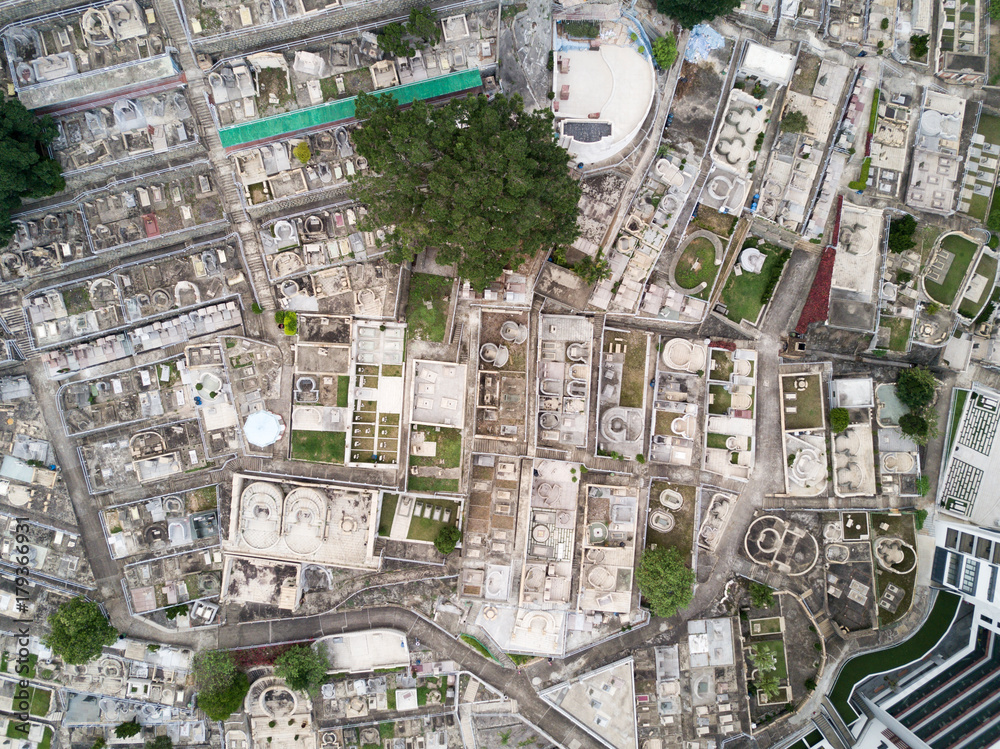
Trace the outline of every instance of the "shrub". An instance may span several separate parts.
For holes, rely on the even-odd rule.
[[[462,534],[460,530],[453,526],[447,525],[442,527],[434,541],[435,548],[442,554],[447,555],[454,551],[458,542],[460,541]]]
[[[918,509],[915,513],[915,525],[917,530],[921,530],[923,527],[929,512],[925,509]]]
[[[900,217],[892,219],[890,223],[888,237],[888,247],[891,252],[900,253],[911,249],[915,247],[916,243],[913,237],[917,227],[916,219],[912,215],[906,214]]]
[[[829,413],[831,430],[835,433],[839,433],[845,431],[849,425],[849,414],[846,408],[832,408]]]
[[[751,91],[751,95],[758,100],[762,100],[767,94],[767,88],[758,80]]]
[[[781,128],[787,132],[792,133],[802,133],[806,131],[808,127],[808,120],[805,114],[800,111],[792,110],[785,114],[781,122]]]
[[[751,582],[749,586],[749,590],[752,606],[756,608],[771,608],[774,604],[773,590],[763,583]]]
[[[643,454],[640,453],[635,456],[635,460],[640,464],[645,464],[646,460]]]
[[[889,27],[889,23],[890,23],[888,18],[883,18],[881,21],[880,26],[881,30],[886,31]]]
[[[293,154],[300,163],[307,164],[311,158],[311,151],[307,141],[302,141],[293,148]]]
[[[280,678],[284,679],[291,688],[305,692],[315,697],[319,695],[320,688],[326,680],[326,675],[330,665],[325,646],[319,644],[314,648],[305,645],[301,645],[290,649],[275,659],[275,674]]]
[[[920,59],[926,57],[929,51],[929,43],[930,37],[928,33],[923,35],[911,35],[910,40],[910,55],[911,59]]]
[[[242,708],[243,701],[249,689],[249,682],[247,676],[238,670],[231,652],[215,650],[217,651],[202,651],[194,657],[193,672],[197,689],[197,705],[212,721],[222,721]]]
[[[817,682],[813,678],[809,678],[804,681],[804,685],[807,691],[814,691],[817,686]]]
[[[930,479],[926,476],[920,476],[916,481],[916,489],[920,496],[926,496],[930,489]],[[923,512],[926,518],[926,510],[918,511],[918,513]],[[922,520],[918,528],[922,526]]]
[[[670,69],[676,61],[678,54],[676,42],[676,38],[673,33],[669,32],[663,36],[657,39],[652,42],[652,55],[658,67],[664,70]]]
[[[120,739],[129,738],[136,735],[141,732],[142,728],[135,718],[130,721],[124,722],[115,727],[114,733],[116,737]]]
[[[901,271],[897,273],[896,280],[897,284],[901,286],[909,283],[912,279],[912,273],[905,271]]]

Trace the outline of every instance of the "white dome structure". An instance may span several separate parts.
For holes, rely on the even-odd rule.
[[[284,423],[280,416],[268,411],[259,411],[249,416],[244,424],[244,433],[248,442],[257,447],[266,447],[272,445],[280,439],[284,431]]]

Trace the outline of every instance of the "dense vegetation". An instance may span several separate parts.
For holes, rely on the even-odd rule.
[[[567,169],[568,154],[552,137],[552,112],[525,113],[521,98],[500,96],[489,102],[484,96],[453,100],[438,109],[420,101],[403,110],[388,96],[361,95],[357,99],[357,116],[366,123],[354,136],[357,151],[370,162],[371,174],[354,178],[353,197],[369,207],[368,222],[375,226],[395,226],[388,238],[389,258],[396,262],[412,261],[422,250],[437,249],[437,262],[443,265],[457,264],[457,273],[481,291],[507,268],[515,269],[539,250],[571,244],[578,234],[576,219],[580,188]]]
[[[22,199],[35,199],[54,194],[64,189],[65,185],[59,164],[48,156],[46,148],[58,134],[55,124],[49,115],[37,118],[16,99],[6,99],[0,103],[0,244],[7,244],[15,232],[10,216],[21,207]]]
[[[636,573],[636,581],[653,614],[659,617],[669,617],[689,605],[692,599],[695,580],[694,572],[685,565],[679,551],[673,547],[656,546],[643,552]]]
[[[63,603],[55,613],[47,618],[52,632],[45,638],[45,644],[67,664],[82,664],[100,655],[103,647],[113,644],[118,638],[119,633],[112,627],[97,603],[78,597]]]
[[[675,20],[686,28],[691,28],[700,23],[710,21],[718,16],[725,15],[733,11],[739,4],[739,0],[657,0],[657,11]]]

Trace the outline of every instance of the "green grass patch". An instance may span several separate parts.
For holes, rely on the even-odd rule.
[[[964,406],[969,394],[969,390],[959,389],[954,390],[955,397],[951,413],[948,448],[948,452],[950,453],[957,435]]]
[[[390,533],[398,501],[398,494],[383,494],[379,519],[378,535],[388,537]]]
[[[432,477],[416,476],[410,476],[407,487],[409,491],[418,492],[434,493],[439,492],[458,492],[460,484],[459,479],[453,479]]]
[[[997,259],[982,253],[973,273],[973,278],[978,275],[986,278],[987,282],[983,290],[975,300],[971,300],[963,296],[958,309],[959,313],[968,318],[975,319],[992,296],[997,267]]]
[[[981,222],[985,220],[988,212],[989,204],[989,196],[977,194],[973,194],[969,201],[969,207],[965,213]]]
[[[406,316],[409,334],[421,340],[436,342],[444,342],[453,279],[428,274],[412,273],[410,283],[409,296],[406,309]]]
[[[453,428],[421,426],[412,430],[411,438],[418,433],[423,434],[426,442],[436,442],[436,453],[435,457],[410,455],[410,464],[414,466],[434,466],[442,468],[458,468],[461,464],[462,434],[460,430]]]
[[[38,746],[38,749],[50,749],[53,735],[53,731],[50,727],[46,727],[43,732],[43,737],[41,741]]]
[[[379,724],[379,736],[383,739],[389,739],[394,738],[395,732],[394,722],[384,722]]]
[[[569,37],[592,39],[597,38],[600,33],[600,22],[595,20],[568,20],[561,23],[562,30],[565,35]]]
[[[485,645],[476,638],[471,635],[463,633],[459,635],[459,639],[469,645],[481,655],[491,660],[497,661],[496,659]]]
[[[933,608],[928,618],[918,632],[896,647],[870,653],[856,657],[847,662],[840,672],[830,695],[831,700],[844,721],[850,724],[858,717],[848,703],[848,699],[854,686],[872,674],[897,668],[922,657],[936,644],[949,628],[960,599],[958,595],[939,591]]]
[[[770,299],[790,255],[787,250],[762,243],[757,248],[767,256],[759,275],[745,272],[738,276],[734,272],[730,274],[720,298],[727,308],[726,318],[738,323],[743,320],[756,324],[761,311]]]
[[[779,679],[783,679],[787,678],[787,667],[783,639],[758,642],[754,642],[753,645],[762,650],[769,650],[774,653],[776,661],[776,673]]]
[[[675,484],[661,481],[653,481],[650,486],[649,503],[651,510],[660,507],[659,496],[664,490],[672,490],[677,492],[683,497],[684,501],[680,509],[670,511],[674,518],[674,527],[668,532],[661,532],[648,525],[646,529],[645,547],[664,546],[676,548],[687,566],[692,567],[692,556],[695,518],[696,488],[692,486]]]
[[[319,463],[340,464],[344,463],[346,448],[346,432],[328,432],[301,430],[293,430],[291,434],[292,451],[291,456],[293,460],[300,460]]]
[[[705,237],[698,237],[690,242],[679,258],[674,270],[674,278],[678,285],[685,290],[693,290],[703,283],[707,285],[695,295],[700,298],[707,298],[711,291],[712,284],[718,272],[718,267],[715,263],[715,249],[713,243]]]
[[[86,285],[80,285],[67,290],[62,293],[63,302],[68,315],[74,315],[93,310],[89,290]]]
[[[646,374],[647,354],[647,338],[645,333],[632,331],[627,334],[627,349],[625,354],[619,403],[621,407],[643,408],[645,390],[647,386]]]
[[[43,717],[48,713],[51,701],[51,692],[45,689],[35,688],[31,695],[29,712],[33,715]]]
[[[734,368],[734,363],[730,352],[723,350],[713,350],[711,354],[710,379],[724,382],[728,382]]]
[[[431,517],[423,517],[423,512],[418,518],[415,508],[408,531],[407,538],[413,540],[433,542],[442,528],[449,526],[457,527],[459,519],[458,504],[445,500],[434,500],[419,499],[415,501],[423,504],[424,511],[428,505],[442,510],[441,517],[445,516],[444,511],[450,511],[450,521],[435,520]]]
[[[402,365],[381,365],[381,374],[385,377],[403,377],[403,369]]]
[[[726,442],[728,436],[716,433],[708,433],[706,439],[706,445],[708,448],[721,449],[727,449]]]
[[[874,91],[870,114],[870,118],[868,132],[870,134],[874,134],[878,116],[878,108],[880,97],[880,89],[876,88]]]
[[[538,656],[512,653],[507,653],[508,656],[515,666],[519,667],[523,666],[532,661]]]
[[[941,248],[955,255],[942,283],[932,282],[925,277],[924,286],[929,296],[935,301],[946,306],[952,305],[961,286],[969,266],[978,247],[975,243],[956,234],[947,235],[942,241]]]
[[[1000,287],[996,287],[993,292],[988,303],[983,308],[975,320],[976,325],[987,322],[992,315],[998,303],[1000,303]]]
[[[910,332],[912,325],[912,320],[905,318],[883,318],[883,326],[889,330],[889,349],[898,352],[905,352],[908,344]]]
[[[855,181],[849,182],[849,188],[856,191],[862,191],[866,188],[871,164],[871,157],[865,157],[862,162],[862,164],[859,179]]]
[[[797,374],[782,376],[782,388],[783,394],[794,393],[797,397],[793,400],[782,399],[782,405],[784,409],[795,408],[795,413],[784,412],[785,429],[789,431],[821,428],[823,424],[821,381],[818,375],[805,375]],[[805,378],[807,385],[804,390],[798,390],[795,386],[796,381]]]
[[[10,717],[6,731],[6,735],[8,738],[21,739],[27,739],[28,735],[28,732],[18,728],[18,724],[19,722]]]
[[[339,375],[337,378],[337,392],[336,399],[337,407],[348,407],[350,384],[350,375]]]
[[[731,406],[731,394],[724,386],[718,385],[709,385],[709,411],[711,414],[722,415],[726,414]]]

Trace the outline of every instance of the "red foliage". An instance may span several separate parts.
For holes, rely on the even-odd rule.
[[[836,251],[835,246],[827,246],[824,251],[806,302],[796,327],[796,332],[801,335],[807,332],[810,324],[818,322],[825,322],[828,318],[831,283]]]
[[[736,347],[735,343],[731,341],[721,340],[711,340],[709,346],[715,348],[722,349],[730,351],[735,351]]]
[[[236,650],[231,651],[238,669],[245,670],[250,668],[268,665],[272,665],[277,657],[302,643],[290,643],[278,645]]]

